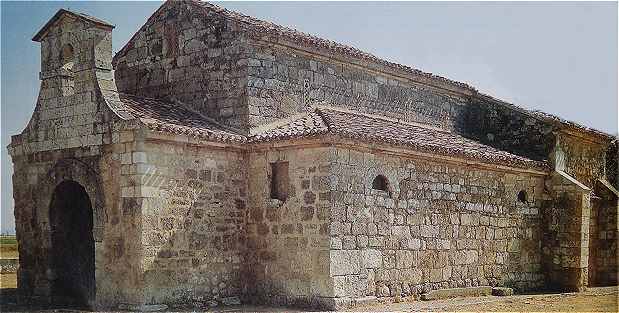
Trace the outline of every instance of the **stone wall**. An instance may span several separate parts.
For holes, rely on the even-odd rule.
[[[383,152],[377,144],[367,151],[360,142],[346,142],[350,148],[308,140],[311,146],[285,147],[286,143],[253,144],[249,147],[148,131],[129,121],[119,121],[106,103],[117,92],[111,69],[111,29],[96,27],[69,13],[41,37],[42,60],[41,90],[32,119],[22,134],[13,137],[9,150],[14,162],[14,189],[16,229],[20,252],[19,287],[24,295],[50,299],[56,269],[50,263],[53,247],[50,204],[57,185],[71,180],[84,188],[92,204],[96,291],[93,307],[114,307],[119,304],[203,303],[235,296],[259,303],[333,308],[336,304],[367,296],[392,297],[414,295],[434,289],[488,285],[510,286],[524,292],[547,285],[579,290],[586,286],[589,269],[597,284],[613,283],[613,279],[601,279],[616,271],[616,198],[594,198],[592,218],[590,188],[604,174],[604,145],[584,135],[558,130],[543,120],[462,87],[431,86],[395,73],[389,74],[353,59],[349,62],[263,40],[245,38],[240,25],[211,10],[202,11],[197,4],[169,1],[146,23],[115,59],[117,83],[121,91],[151,97],[167,97],[182,101],[200,113],[244,130],[307,110],[313,104],[328,104],[432,125],[463,134],[501,149],[542,161],[552,156],[556,170],[544,186],[545,174],[532,171],[501,169],[468,161],[428,159]],[[380,175],[386,179],[385,190],[374,189],[373,180]]]
[[[349,63],[345,63],[279,45],[270,45],[254,40],[248,48],[248,92],[249,125],[256,126],[306,110],[312,105],[323,104],[351,108],[361,112],[376,113],[408,121],[420,122],[448,129],[457,128],[468,101],[462,96],[453,96],[429,87],[414,83],[406,79],[374,71]]]
[[[116,56],[114,61],[116,81],[119,91],[154,98],[169,98],[179,100],[205,115],[218,120],[230,126],[242,128],[247,125],[246,91],[244,87],[247,83],[246,70],[247,61],[244,57],[246,47],[244,39],[235,23],[223,18],[215,12],[204,13],[194,5],[180,1],[169,1],[164,4],[133,37],[127,47]]]
[[[132,302],[138,297],[135,286],[139,286],[139,257],[140,249],[137,230],[141,229],[139,216],[132,212],[123,212],[121,208],[122,200],[117,182],[124,179],[120,163],[113,154],[98,148],[87,147],[35,153],[21,156],[13,155],[14,171],[13,175],[16,225],[16,232],[19,244],[20,266],[18,273],[18,284],[21,294],[50,302],[54,269],[50,267],[52,249],[59,249],[51,245],[50,204],[56,186],[65,181],[75,181],[85,188],[92,204],[94,225],[93,231],[94,243],[96,290],[95,307],[110,307],[122,302]],[[119,143],[109,148],[115,150],[125,150],[125,143]]]
[[[549,124],[522,112],[523,110],[483,96],[478,96],[472,98],[464,119],[462,132],[467,136],[490,146],[519,155],[528,157],[535,160],[548,160],[555,142],[552,132],[554,128]]]
[[[332,287],[329,275],[329,239],[328,232],[330,217],[330,192],[328,180],[331,168],[328,156],[330,148],[307,148],[303,149],[276,150],[266,151],[257,149],[249,154],[249,205],[247,219],[247,237],[248,247],[246,263],[247,273],[244,278],[248,289],[247,297],[250,301],[280,305],[287,305],[320,307],[325,305],[321,302],[325,297],[332,297]],[[271,198],[270,188],[273,177],[270,164],[275,162],[288,162],[288,195],[285,201]]]
[[[617,196],[601,183],[597,183],[595,191],[595,195],[592,201],[590,225],[589,254],[589,286],[597,286],[616,285],[618,280],[618,274],[619,266],[617,262],[618,244],[618,238],[617,215],[618,209]]]
[[[413,83],[411,79],[381,73],[349,63],[343,63],[317,55],[254,39],[248,39],[246,30],[234,20],[222,17],[219,12],[179,1],[165,3],[132,38],[127,46],[117,54],[114,61],[116,79],[119,91],[151,97],[174,98],[191,105],[195,109],[222,122],[245,130],[305,110],[309,105],[321,103],[355,108],[363,112],[380,113],[410,121],[419,121],[453,130],[460,121],[460,117],[467,102],[466,98],[418,83]]]
[[[554,171],[547,181],[549,196],[542,206],[543,225],[543,235],[542,239],[543,249],[543,266],[546,277],[546,288],[550,290],[561,290],[582,291],[588,285],[589,255],[589,226],[591,219],[591,190],[563,172]]]
[[[170,138],[165,137],[145,139],[141,149],[130,155],[139,179],[134,191],[139,198],[132,205],[142,216],[141,244],[143,251],[142,265],[144,284],[144,303],[173,303],[192,304],[241,295],[244,278],[242,272],[245,261],[245,215],[247,203],[247,178],[244,155],[236,151],[161,140]]]
[[[586,139],[580,138],[572,135],[560,134],[558,140],[558,144],[563,154],[564,163],[561,167],[562,170],[572,176],[589,188],[593,188],[599,178],[605,178],[604,172],[606,164],[606,148],[604,143],[593,142]]]
[[[543,190],[543,176],[486,170],[460,164],[440,163],[338,148],[330,176],[332,180],[331,243],[331,275],[334,281],[334,296],[339,297],[389,296],[394,297],[417,294],[434,289],[483,285],[499,285],[513,287],[521,291],[534,289],[544,284],[541,269],[541,233],[539,209]],[[372,190],[372,181],[378,175],[384,175],[388,181],[388,191]],[[526,204],[516,198],[520,191],[526,192]]]

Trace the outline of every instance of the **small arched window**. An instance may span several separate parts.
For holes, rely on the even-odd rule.
[[[522,190],[518,192],[517,197],[518,201],[526,204],[528,202],[526,190]]]
[[[63,69],[72,70],[74,62],[74,52],[73,47],[69,44],[65,44],[62,48],[61,55],[61,59]]]
[[[388,181],[386,177],[382,175],[379,175],[375,177],[372,183],[372,189],[381,191],[388,192],[388,185],[389,185]]]

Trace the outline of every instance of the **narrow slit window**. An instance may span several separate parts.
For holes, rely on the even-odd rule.
[[[388,192],[388,181],[386,177],[382,175],[377,175],[379,176],[376,176],[372,183],[372,189],[381,191]]]
[[[282,201],[286,200],[288,195],[289,175],[289,162],[276,162],[271,164],[271,190],[270,195],[271,199],[277,199]]]
[[[526,192],[527,191],[522,190],[517,194],[517,198],[519,202],[524,203],[528,203],[528,196]]]

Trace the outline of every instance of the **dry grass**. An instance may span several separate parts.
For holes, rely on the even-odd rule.
[[[17,246],[8,247],[4,245],[3,245],[1,246],[0,247],[0,259],[18,259],[19,255],[17,250]]]
[[[17,242],[15,236],[6,236],[2,235],[4,236],[0,236],[0,259],[14,259],[18,258],[18,249]]]
[[[0,274],[0,289],[9,288],[17,288],[17,274],[15,273],[2,273],[4,274]]]
[[[485,311],[508,312],[529,312],[533,311],[542,312],[550,312],[554,311],[569,312],[619,312],[617,296],[617,292],[610,292],[605,294],[594,294],[586,293],[547,295],[532,297],[523,297],[479,305],[470,305],[459,307],[458,310],[463,311],[476,311],[481,310]]]

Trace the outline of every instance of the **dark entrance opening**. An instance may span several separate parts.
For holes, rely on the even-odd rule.
[[[84,188],[79,184],[73,181],[64,181],[55,188],[50,207],[51,237],[52,241],[51,258],[53,270],[52,293],[53,302],[57,304],[83,306],[91,306],[95,295],[95,266],[93,228],[93,213],[90,199]]]

